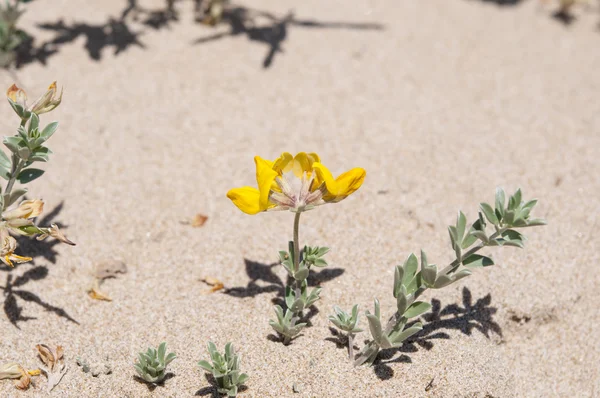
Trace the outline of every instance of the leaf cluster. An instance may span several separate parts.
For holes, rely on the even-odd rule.
[[[328,318],[336,327],[345,332],[350,333],[358,333],[363,331],[363,329],[358,328],[359,314],[358,309],[358,305],[354,305],[352,309],[351,314],[349,314],[337,306],[333,307],[335,314],[329,316]]]
[[[169,363],[173,361],[176,357],[176,353],[170,353],[166,356],[166,343],[164,342],[159,345],[158,349],[148,348],[147,352],[138,354],[138,360],[134,365],[136,371],[143,380],[149,383],[157,384],[164,380],[166,373],[166,368]]]
[[[15,51],[22,43],[28,39],[28,35],[16,27],[18,21],[24,12],[24,10],[20,9],[18,0],[12,4],[7,0],[2,4],[0,4],[0,67],[5,67],[11,64],[15,57]]]
[[[285,314],[282,307],[277,304],[274,308],[277,319],[275,320],[270,320],[269,323],[275,331],[284,337],[284,344],[289,344],[290,341],[299,335],[303,328],[307,326],[307,323],[298,323],[299,317],[295,315],[290,309],[286,309]]]
[[[211,363],[205,360],[198,361],[198,364],[201,368],[211,373],[214,377],[218,386],[218,392],[222,394],[226,394],[230,397],[236,397],[239,387],[248,379],[248,375],[240,372],[240,355],[235,353],[232,343],[226,343],[224,354],[219,353],[216,346],[213,342],[208,342],[208,349],[211,359]]]

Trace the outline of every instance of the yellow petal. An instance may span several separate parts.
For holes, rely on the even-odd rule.
[[[288,171],[292,168],[293,162],[293,157],[290,153],[286,152],[283,152],[278,159],[276,159],[273,163],[272,169],[278,173],[280,174],[284,173]]]
[[[89,297],[96,300],[105,301],[112,301],[112,299],[103,293],[99,291],[95,288],[91,288],[88,292]]]
[[[312,153],[308,154],[304,152],[300,152],[294,157],[293,170],[296,177],[301,178],[303,173],[307,173],[308,177],[310,177],[312,173],[314,163],[320,161],[319,157],[316,153]]]
[[[27,98],[25,91],[20,88],[15,84],[11,85],[13,86],[10,86],[6,93],[7,97],[13,102],[24,106]]]
[[[259,202],[260,196],[260,192],[255,188],[245,186],[247,187],[236,188],[232,189],[227,193],[227,197],[242,211],[247,214],[254,215],[261,211]]]
[[[260,193],[259,202],[259,207],[261,210],[265,210],[270,207],[269,202],[269,195],[273,186],[275,182],[275,178],[279,175],[270,165],[268,161],[266,161],[258,156],[255,157],[256,169],[256,177],[258,185],[258,189]]]
[[[313,166],[316,175],[316,179],[319,184],[324,183],[327,192],[324,194],[323,199],[327,202],[339,202],[360,188],[366,175],[365,169],[359,168],[354,168],[342,174],[334,180],[333,176],[329,170],[323,165],[321,163],[315,162]]]

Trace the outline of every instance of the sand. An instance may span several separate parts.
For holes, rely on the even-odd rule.
[[[258,19],[252,34],[230,35],[227,24],[213,28],[194,23],[191,2],[179,2],[180,19],[158,30],[126,16],[131,36],[120,31],[119,39],[135,43],[115,53],[116,45],[96,46],[107,38],[101,28],[122,15],[125,0],[30,2],[21,26],[36,37],[36,45],[55,39],[58,20],[89,34],[91,41],[66,29],[65,43],[50,47],[44,64],[34,60],[0,76],[1,88],[16,82],[36,97],[53,79],[66,88],[62,105],[41,122],[60,121],[59,130],[49,143],[54,153],[43,177],[30,185],[30,197],[44,198],[49,221],[58,222],[77,246],[24,241],[18,252],[35,256],[33,263],[0,269],[0,286],[19,280],[11,295],[4,289],[0,328],[0,362],[17,361],[30,369],[39,366],[34,350],[36,343],[63,344],[69,371],[50,397],[182,397],[212,394],[211,386],[195,363],[207,357],[206,344],[211,339],[220,347],[231,340],[242,355],[242,369],[250,375],[244,397],[592,397],[600,395],[600,333],[598,251],[600,88],[599,14],[597,4],[575,9],[577,19],[568,27],[551,16],[555,6],[530,0],[503,6],[491,1],[435,0],[422,1],[260,0],[239,4],[293,21],[277,32],[284,39],[271,60],[264,38],[269,19]],[[526,248],[489,249],[497,263],[446,289],[427,292],[422,298],[439,306],[439,319],[426,314],[426,332],[401,349],[389,352],[375,367],[352,368],[344,349],[336,345],[327,320],[332,306],[371,308],[374,297],[381,300],[384,317],[392,314],[391,279],[394,267],[410,253],[425,248],[432,262],[444,265],[452,259],[446,229],[460,208],[473,221],[480,201],[493,201],[495,186],[523,190],[525,197],[540,199],[534,214],[548,219],[548,226],[524,231],[529,239]],[[310,328],[288,347],[269,339],[273,300],[280,296],[284,271],[273,264],[291,236],[293,214],[285,212],[248,216],[238,211],[224,195],[232,187],[254,184],[254,155],[273,159],[283,151],[316,151],[335,174],[357,166],[368,170],[363,188],[346,200],[304,214],[300,235],[302,243],[330,246],[330,268],[316,277],[324,289]],[[164,341],[179,356],[170,366],[173,376],[154,390],[133,379],[135,353]],[[101,285],[113,302],[93,301],[87,295],[96,263],[116,259],[126,262],[129,271]],[[19,393],[8,380],[0,383],[0,397],[45,396],[46,380],[37,377],[33,389]],[[110,364],[113,374],[93,377],[75,365],[75,357]],[[6,103],[0,110],[3,134],[11,135],[18,121]],[[207,295],[206,276],[222,280],[227,290]],[[180,223],[200,213],[209,217],[201,229]],[[158,10],[162,1],[139,1],[144,8]],[[15,301],[22,311],[18,320],[9,310]]]

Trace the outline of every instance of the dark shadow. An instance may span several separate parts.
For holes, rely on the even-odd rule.
[[[117,55],[134,45],[145,49],[145,45],[139,40],[140,33],[132,31],[124,18],[117,19],[110,17],[106,22],[99,24],[90,24],[83,22],[66,23],[62,20],[38,24],[39,29],[53,32],[55,37],[36,46],[35,41],[32,37],[17,49],[16,68],[37,61],[45,65],[49,57],[59,52],[62,46],[76,41],[80,37],[85,37],[84,47],[91,59],[98,61],[102,58],[102,50],[108,47],[113,49],[113,54]],[[149,21],[149,24],[158,22]]]
[[[156,30],[159,30],[163,28],[170,28],[171,22],[179,22],[178,14],[174,7],[175,0],[167,0],[165,9],[151,10],[140,7],[137,0],[127,0],[125,7],[121,14],[121,21],[125,21],[129,15],[133,21],[141,21],[141,23]]]
[[[561,9],[552,14],[552,17],[564,25],[567,26],[571,25],[576,19],[576,17],[568,11],[567,10],[563,10]]]
[[[254,297],[260,294],[273,292],[277,292],[277,296],[272,300],[274,304],[278,304],[285,308],[285,303],[283,299],[285,296],[285,287],[284,283],[278,275],[273,272],[274,267],[280,266],[279,262],[267,264],[245,259],[244,258],[245,270],[250,280],[245,287],[235,287],[223,289],[223,292],[228,295],[239,298]],[[307,279],[307,283],[309,287],[313,287],[318,286],[323,283],[328,282],[342,275],[346,270],[339,268],[326,268],[318,272],[312,271]]]
[[[54,265],[56,262],[58,253],[54,247],[62,243],[58,240],[49,238],[39,241],[34,238],[20,236],[16,238],[19,247],[18,252],[33,258],[33,262],[35,265],[35,258],[42,257]],[[55,219],[63,209],[64,203],[63,201],[52,210],[35,223],[40,226],[49,226],[54,223],[63,231],[67,226],[59,222],[55,221]]]
[[[493,3],[500,6],[515,6],[521,3],[524,0],[479,0],[486,3]]]
[[[133,378],[138,383],[146,385],[146,386],[150,392],[152,392],[158,387],[164,387],[165,382],[174,377],[175,377],[175,373],[170,372],[166,374],[164,379],[159,383],[150,383],[146,381],[137,375],[134,375]]]
[[[205,396],[212,395],[212,397],[217,398],[224,395],[218,393],[218,389],[217,382],[213,375],[210,373],[204,373],[205,377],[210,386],[205,387],[197,391],[193,396]],[[249,389],[246,385],[242,385],[237,389],[240,393]]]
[[[467,335],[471,335],[474,329],[482,333],[486,338],[490,338],[490,334],[495,333],[502,338],[502,331],[498,323],[494,321],[493,316],[497,312],[497,308],[491,306],[491,295],[489,294],[479,299],[473,304],[472,294],[468,288],[464,287],[462,291],[462,306],[455,304],[448,305],[442,309],[440,300],[432,299],[432,310],[423,316],[425,323],[422,330],[405,341],[401,347],[381,350],[374,364],[374,371],[380,379],[385,380],[393,376],[393,371],[387,364],[396,362],[411,363],[410,357],[403,354],[417,352],[419,347],[429,350],[433,348],[433,341],[440,339],[450,339],[450,335],[440,330],[457,330]],[[395,359],[394,357],[397,352],[404,353]],[[416,321],[407,324],[407,328],[413,325]],[[325,339],[335,342],[338,346],[339,342],[332,339]]]
[[[236,287],[224,289],[224,293],[234,297],[244,298],[249,297],[254,297],[263,293],[274,292],[278,292],[278,297],[284,297],[284,292],[285,288],[283,283],[279,277],[273,272],[273,268],[279,265],[279,263],[265,264],[245,259],[244,258],[245,270],[250,280],[246,287]],[[263,282],[260,284],[256,282]]]
[[[250,41],[264,44],[267,49],[262,65],[264,69],[271,66],[276,54],[284,52],[282,45],[288,36],[290,27],[295,27],[325,29],[379,30],[384,30],[384,25],[375,23],[323,22],[305,19],[297,19],[291,11],[280,17],[270,13],[239,6],[226,6],[222,15],[222,19],[219,24],[229,25],[229,32],[222,32],[196,39],[193,44],[201,44],[229,37],[244,35]],[[263,20],[263,24],[258,23]]]
[[[41,280],[47,277],[48,273],[48,269],[43,266],[36,266],[13,279],[13,272],[18,272],[17,269],[1,269],[8,272],[5,285],[0,287],[5,298],[3,308],[6,315],[10,322],[19,330],[18,322],[25,322],[36,318],[23,316],[23,308],[19,306],[18,300],[39,305],[47,311],[52,312],[60,317],[76,324],[80,324],[63,309],[45,302],[37,295],[29,291],[15,288],[21,287],[31,281]],[[26,267],[21,265],[18,269],[22,269]]]

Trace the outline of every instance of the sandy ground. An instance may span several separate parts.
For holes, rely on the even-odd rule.
[[[250,374],[245,397],[592,397],[600,395],[600,335],[598,249],[600,92],[600,16],[596,5],[576,10],[577,20],[568,27],[551,17],[553,7],[528,0],[513,6],[473,0],[376,1],[264,0],[243,3],[283,19],[293,9],[292,22],[278,32],[285,38],[266,69],[268,18],[258,19],[249,34],[230,35],[228,25],[211,28],[193,22],[191,1],[179,4],[180,20],[158,30],[143,24],[145,16],[127,22],[139,41],[115,55],[115,46],[100,47],[108,18],[119,19],[126,1],[38,0],[30,4],[21,25],[41,43],[55,39],[58,20],[64,19],[65,43],[57,45],[44,64],[34,60],[0,77],[2,88],[15,81],[35,96],[53,79],[66,87],[62,106],[41,121],[60,120],[60,130],[49,143],[54,152],[45,176],[30,185],[31,196],[43,197],[51,220],[62,225],[78,246],[21,244],[20,253],[35,255],[34,263],[0,269],[4,313],[0,313],[0,361],[17,361],[32,369],[38,365],[33,348],[39,343],[63,344],[70,369],[51,397],[181,397],[212,394],[211,386],[195,363],[207,356],[205,343],[233,341],[243,356],[243,370]],[[460,208],[473,220],[479,201],[492,201],[495,187],[522,188],[526,197],[541,199],[535,214],[548,218],[548,227],[527,230],[528,247],[490,250],[498,264],[446,289],[425,294],[442,311],[412,343],[387,355],[375,368],[352,368],[329,330],[327,317],[333,305],[370,307],[377,296],[387,317],[392,313],[391,279],[394,265],[423,247],[432,261],[443,265],[452,258],[445,229]],[[269,339],[272,302],[281,293],[282,267],[271,266],[291,235],[292,213],[242,215],[224,195],[229,188],[254,183],[253,155],[273,158],[283,151],[316,151],[335,174],[358,165],[368,170],[365,184],[354,196],[338,204],[322,207],[303,216],[301,242],[331,246],[330,268],[316,277],[325,289],[310,328],[288,348]],[[133,379],[135,353],[165,340],[178,357],[170,366],[174,376],[153,391]],[[119,258],[128,264],[128,273],[101,286],[114,302],[93,301],[86,295],[96,263]],[[95,378],[76,367],[75,357],[110,363],[114,373]],[[44,378],[26,393],[17,392],[9,381],[0,383],[0,396],[46,396]],[[17,120],[7,104],[0,109],[3,133],[11,135]],[[229,292],[206,295],[205,276],[221,279]],[[201,229],[179,223],[199,212],[210,217]],[[163,2],[139,1],[142,6],[156,10]],[[8,310],[15,302],[22,311],[18,319]]]

